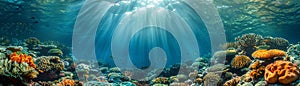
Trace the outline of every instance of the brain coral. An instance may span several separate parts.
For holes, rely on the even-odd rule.
[[[274,57],[282,56],[286,56],[286,52],[285,52],[281,50],[276,49],[273,49],[269,50],[258,50],[253,53],[252,52],[252,57],[262,59],[270,59]]]
[[[265,71],[264,77],[267,82],[270,83],[274,83],[278,82],[284,84],[288,84],[298,79],[300,72],[299,68],[296,65],[291,63],[292,62],[284,61],[277,61],[273,63],[266,66]]]
[[[233,68],[242,68],[251,62],[251,60],[248,56],[242,55],[238,55],[234,57],[231,63],[231,66],[233,66]]]
[[[28,65],[34,68],[36,68],[36,65],[35,65],[33,60],[31,56],[24,54],[20,54],[18,55],[15,51],[14,53],[10,55],[10,60],[14,61],[19,63],[19,64],[24,62],[28,64],[30,64]]]

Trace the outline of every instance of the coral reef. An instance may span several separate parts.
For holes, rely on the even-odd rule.
[[[10,55],[10,60],[13,61],[14,61],[20,64],[24,62],[28,64],[30,66],[34,68],[36,68],[36,65],[35,65],[33,60],[31,56],[24,54],[20,54],[18,55],[15,51],[14,53]]]
[[[250,55],[251,53],[255,51],[255,46],[258,46],[263,44],[262,41],[263,41],[263,37],[260,35],[252,33],[248,33],[250,34],[245,34],[241,36],[235,38],[236,41],[240,49],[243,50],[244,53],[246,53],[246,55]]]
[[[74,80],[68,79],[63,79],[59,84],[58,86],[75,86],[75,84],[76,84]]]
[[[55,56],[42,56],[38,58],[37,58],[36,62],[38,66],[39,67],[35,68],[41,72],[47,72],[51,70],[63,71],[62,70],[64,69],[64,65],[62,61],[61,61],[59,57]]]
[[[262,59],[272,59],[274,57],[282,57],[287,55],[285,51],[280,50],[276,49],[272,49],[270,50],[259,50],[255,51],[252,55],[252,57]]]
[[[204,76],[203,81],[204,79],[204,86],[219,86],[221,84],[222,80],[219,74],[217,74],[213,72],[209,72],[208,74]]]
[[[277,38],[269,37],[265,37],[267,38],[263,38],[265,39],[263,40],[265,44],[270,46],[270,49],[274,49],[287,50],[287,48],[289,45],[289,44],[288,40],[287,40],[283,38],[275,37]]]
[[[48,55],[53,56],[63,56],[63,52],[59,49],[51,49],[48,51]]]
[[[235,56],[231,62],[231,66],[234,68],[242,68],[249,64],[251,60],[248,56],[242,55],[239,55]]]
[[[151,81],[153,84],[169,84],[170,83],[168,78],[166,77],[158,77],[154,79]]]
[[[288,84],[298,79],[300,72],[300,71],[297,65],[294,65],[293,63],[286,61],[275,61],[275,62],[266,66],[265,71],[264,77],[267,82],[270,83],[274,83],[278,82],[284,84]]]
[[[64,65],[62,61],[61,61],[59,57],[55,56],[42,56],[38,58],[37,58],[36,62],[37,64],[37,68],[36,68],[39,72],[40,73],[36,79],[35,80],[35,81],[39,80],[40,81],[47,81],[56,80],[60,78],[61,77],[60,72],[61,74],[60,70],[61,72],[64,68]]]
[[[39,45],[40,44],[41,44],[40,40],[38,38],[34,37],[30,37],[26,39],[25,38],[25,42],[27,45],[26,46],[30,49],[34,49],[38,47]]]
[[[241,81],[241,77],[236,77],[230,80],[225,82],[223,86],[235,86]]]
[[[0,62],[0,78],[1,76],[0,82],[2,83],[6,83],[19,84],[20,86],[20,83],[25,82],[30,82],[30,80],[37,77],[38,73],[34,68],[30,66],[26,63],[25,62],[21,63],[17,63],[16,61],[12,61],[8,59],[1,59]]]

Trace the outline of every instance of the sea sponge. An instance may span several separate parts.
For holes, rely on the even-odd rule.
[[[34,68],[36,68],[36,64],[35,66],[34,61],[31,56],[24,54],[19,54],[19,55],[15,52],[10,55],[10,60],[18,62],[19,64],[24,62],[28,64],[30,64],[28,65]]]
[[[61,61],[59,57],[55,56],[42,56],[38,58],[37,58],[36,62],[38,66],[37,67],[36,69],[40,71],[38,72],[47,72],[51,70],[53,70],[60,71],[64,69],[64,65],[62,61]]]
[[[288,61],[275,61],[275,62],[270,64],[266,66],[265,71],[264,77],[267,82],[270,83],[274,83],[278,82],[284,84],[288,84],[298,79],[299,75],[300,75],[300,71],[298,67],[294,64]]]
[[[253,53],[252,52],[252,57],[262,59],[272,59],[274,57],[282,56],[286,56],[287,55],[286,52],[285,52],[281,50],[276,49],[272,49],[270,50],[258,50]]]
[[[241,77],[236,77],[230,80],[225,82],[223,86],[235,86],[241,81]]]
[[[236,55],[231,62],[231,66],[234,68],[242,68],[247,65],[251,62],[251,60],[248,56],[242,55]]]

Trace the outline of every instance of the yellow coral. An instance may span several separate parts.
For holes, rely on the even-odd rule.
[[[265,68],[265,72],[264,76],[265,80],[269,83],[274,83],[278,82],[284,84],[288,84],[298,79],[299,75],[300,75],[300,71],[297,65],[294,64],[288,61],[277,61],[273,63],[266,66],[268,67]]]
[[[262,59],[270,59],[274,57],[282,56],[286,56],[286,52],[285,52],[281,50],[276,49],[273,49],[269,50],[258,50],[253,53],[252,52],[252,57]]]
[[[234,57],[231,63],[231,65],[235,68],[242,68],[248,64],[249,64],[251,60],[248,56],[242,55],[238,55]]]
[[[252,57],[257,58],[263,59],[267,59],[271,58],[271,56],[268,52],[268,50],[259,50],[255,51],[253,54],[252,52]]]

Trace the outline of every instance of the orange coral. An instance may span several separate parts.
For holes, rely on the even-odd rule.
[[[34,68],[36,68],[36,65],[35,65],[33,60],[31,56],[24,54],[20,54],[18,55],[15,51],[14,53],[10,55],[10,60],[15,61],[19,63],[26,62],[24,63],[30,64],[28,65]]]
[[[269,83],[274,83],[278,82],[284,84],[288,84],[298,79],[299,75],[300,75],[300,71],[298,67],[294,64],[288,61],[277,61],[273,63],[266,66],[268,67],[265,68],[265,72],[264,76],[265,80]]]
[[[252,57],[262,59],[270,59],[274,57],[282,56],[286,56],[286,52],[281,50],[276,49],[272,49],[270,50],[258,50],[253,53],[252,52]]]
[[[255,51],[253,54],[252,52],[252,57],[258,58],[267,59],[271,57],[271,56],[268,52],[268,50],[259,50]]]
[[[255,79],[261,76],[261,74],[262,76],[265,68],[264,66],[260,66],[259,68],[252,70],[246,74],[248,74],[248,76],[249,76],[254,79]]]
[[[223,86],[235,86],[241,81],[241,77],[238,77],[234,78],[230,80],[225,82]]]
[[[261,65],[262,64],[258,61],[257,61],[253,63],[248,67],[251,69],[256,69],[260,67]]]
[[[234,57],[231,63],[231,65],[235,68],[242,68],[248,64],[249,64],[251,60],[248,56],[242,55],[238,55]]]
[[[61,86],[75,86],[75,81],[70,79],[63,79],[63,81],[58,84]]]
[[[282,56],[286,56],[286,52],[281,50],[275,49],[270,49],[272,50],[268,50],[268,53],[273,57]]]

